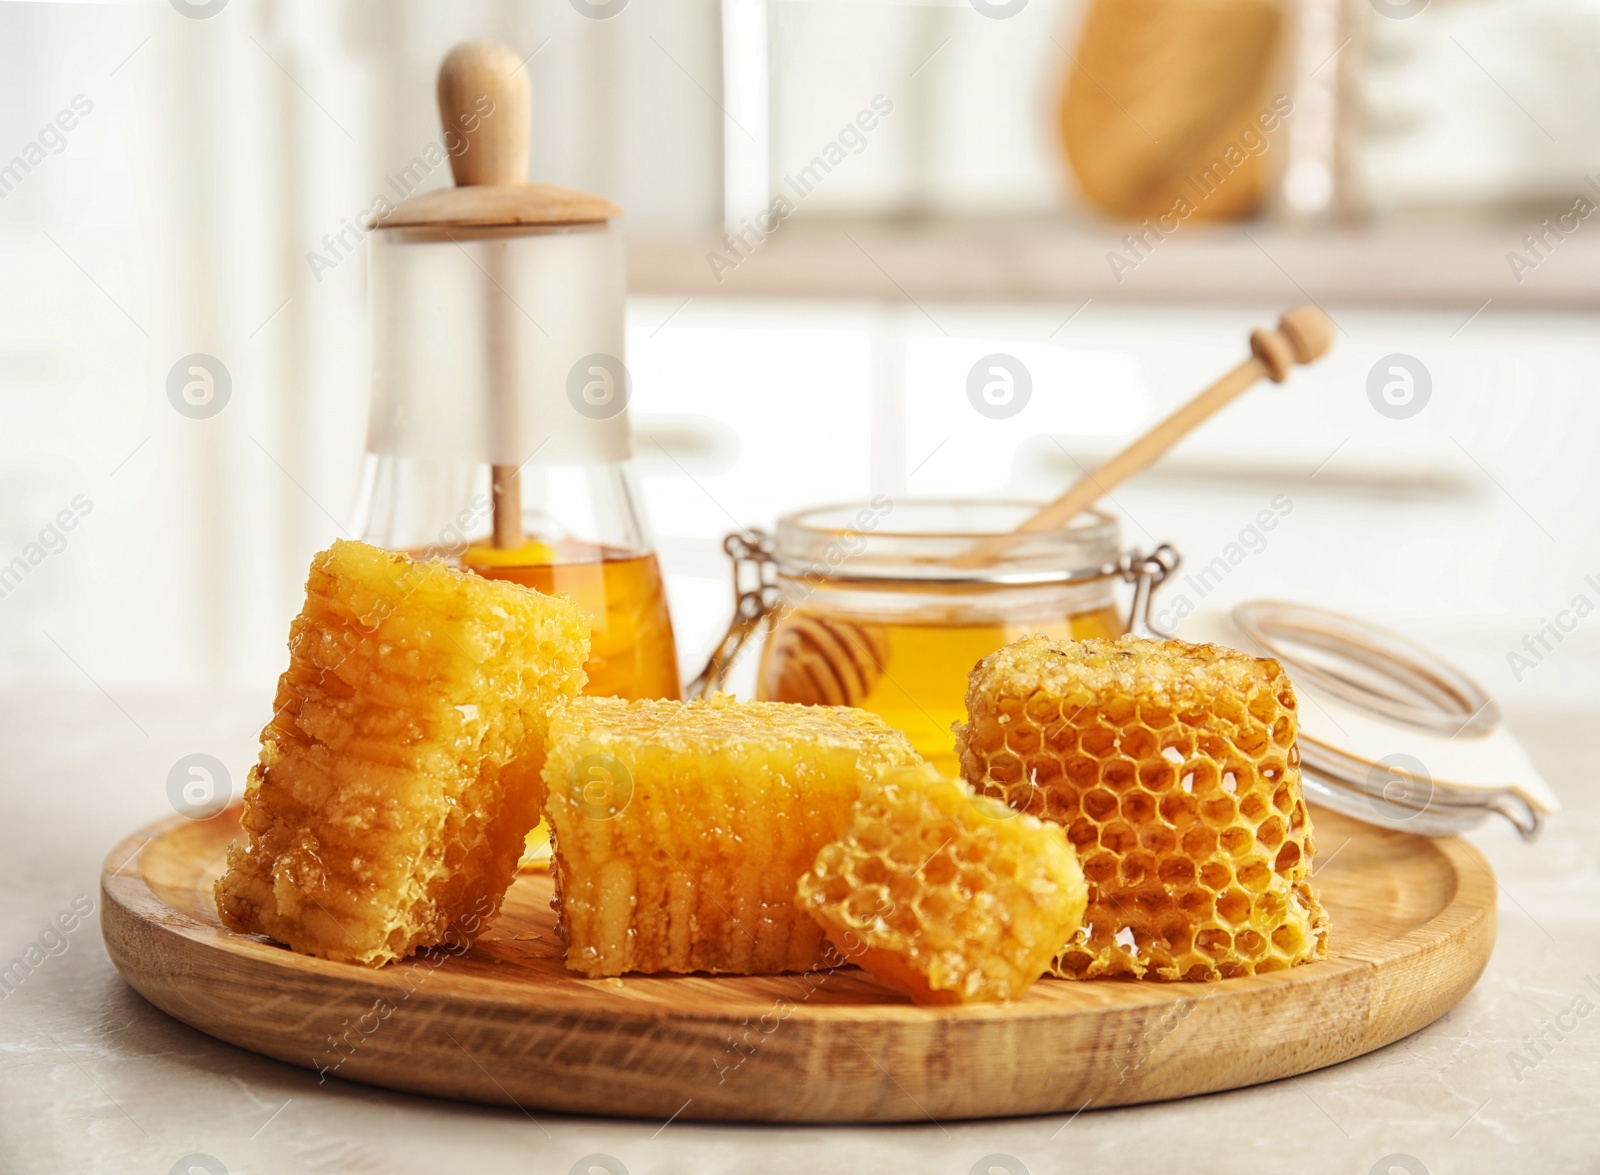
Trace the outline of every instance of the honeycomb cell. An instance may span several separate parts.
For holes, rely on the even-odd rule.
[[[1155,814],[1156,802],[1153,796],[1141,789],[1130,792],[1123,797],[1120,805],[1123,817],[1136,826],[1145,826]]]
[[[1177,772],[1172,764],[1162,760],[1141,763],[1138,772],[1139,784],[1151,792],[1160,792],[1171,788],[1177,781]]]
[[[1039,749],[1042,741],[1042,735],[1038,728],[1030,725],[1020,724],[1012,727],[1008,732],[1007,744],[1011,750],[1021,756],[1031,755]]]
[[[1147,700],[1140,702],[1139,709],[1140,717],[1144,725],[1153,730],[1163,730],[1172,725],[1174,721],[1174,716],[1171,710],[1165,706],[1157,702]]]
[[[1108,882],[1115,876],[1118,866],[1118,859],[1114,854],[1103,852],[1090,856],[1083,866],[1085,874],[1090,881],[1098,883]]]
[[[1065,773],[1073,791],[1093,786],[1099,777],[1099,764],[1091,757],[1074,757],[1066,760]]]
[[[1104,788],[1098,788],[1087,793],[1082,800],[1082,809],[1085,815],[1096,821],[1105,821],[1117,811],[1119,806],[1117,796]]]
[[[1130,697],[1117,697],[1108,700],[1102,708],[1106,720],[1116,726],[1125,726],[1136,718],[1137,708],[1137,700]]]
[[[1118,757],[1105,762],[1101,768],[1101,779],[1108,786],[1119,792],[1125,791],[1137,782],[1137,769],[1132,761]]]
[[[1098,724],[1080,731],[1079,741],[1083,751],[1092,756],[1104,756],[1112,750],[1117,741],[1115,732],[1104,726]]]
[[[1124,885],[1134,887],[1155,873],[1156,859],[1152,853],[1140,851],[1125,855],[1121,861],[1120,876]]]
[[[1278,664],[1222,648],[1132,638],[1062,643],[1031,636],[987,657],[974,669],[968,686],[968,723],[956,730],[963,773],[975,789],[1063,824],[1083,855],[1090,900],[1082,929],[1056,958],[1054,972],[1070,979],[1117,975],[1175,980],[1216,979],[1279,969],[1326,956],[1327,919],[1307,880],[1314,852],[1311,824],[1301,795],[1294,692]],[[1020,787],[1008,761],[1017,746],[1017,722],[1039,726],[1038,753],[1029,757],[1033,784]],[[1006,737],[996,737],[999,717],[1007,716]]]
[[[1218,841],[1215,831],[1201,824],[1188,829],[1183,833],[1181,843],[1183,849],[1198,861],[1203,861],[1216,852]]]
[[[1303,948],[1303,934],[1298,926],[1290,925],[1283,925],[1274,930],[1271,935],[1271,939],[1274,946],[1281,954],[1291,956]]]
[[[1214,892],[1220,890],[1232,880],[1232,871],[1228,865],[1219,859],[1211,859],[1200,865],[1200,876],[1202,884]]]
[[[1123,754],[1138,762],[1156,758],[1159,752],[1159,742],[1155,733],[1146,727],[1136,726],[1124,732],[1120,740],[1120,748]]]
[[[1194,929],[1184,917],[1169,917],[1162,920],[1160,927],[1161,938],[1165,943],[1169,952],[1174,955],[1182,955],[1192,949]]]
[[[1045,729],[1044,744],[1049,751],[1058,756],[1065,756],[1077,747],[1078,739],[1078,731],[1068,723],[1057,720]]]
[[[1179,888],[1192,885],[1196,876],[1196,868],[1192,859],[1181,856],[1169,856],[1163,860],[1158,870],[1158,876],[1161,882],[1168,887]]]
[[[1158,822],[1153,821],[1141,830],[1140,839],[1143,847],[1159,855],[1165,855],[1174,852],[1177,847],[1177,836],[1175,832]]]
[[[1235,825],[1223,830],[1219,837],[1220,846],[1235,858],[1243,857],[1254,848],[1255,837],[1248,828]]]
[[[1101,828],[1099,841],[1103,847],[1116,854],[1125,854],[1137,847],[1138,839],[1137,833],[1131,825],[1123,821],[1115,821]]]
[[[1159,803],[1159,810],[1164,823],[1176,830],[1185,830],[1197,820],[1198,804],[1191,795],[1179,792],[1163,795]]]
[[[1038,979],[1080,927],[1088,892],[1077,858],[1059,827],[1015,812],[924,765],[887,771],[865,787],[841,836],[821,848],[811,869],[797,880],[796,901],[812,917],[843,956],[922,1005],[1012,1000]],[[879,846],[884,829],[891,833],[888,851]]]
[[[1217,913],[1231,924],[1237,925],[1247,922],[1252,912],[1252,903],[1245,893],[1238,890],[1229,890],[1219,897],[1216,904]]]
[[[1238,816],[1238,808],[1232,798],[1226,795],[1218,795],[1203,801],[1200,807],[1201,814],[1206,823],[1214,827],[1222,828],[1234,825]]]
[[[1037,695],[1024,706],[1024,711],[1030,723],[1036,727],[1043,727],[1061,716],[1059,701],[1042,695]]]
[[[1021,760],[1013,753],[1003,753],[994,757],[990,765],[991,772],[996,780],[1014,784],[1025,778]]]
[[[1028,761],[1027,767],[1030,779],[1036,786],[1048,788],[1058,783],[1064,773],[1063,766],[1059,759],[1048,755],[1038,755]]]
[[[1265,891],[1270,885],[1275,870],[1259,858],[1251,860],[1236,871],[1236,876],[1240,884],[1252,893],[1259,894]]]
[[[1236,748],[1242,753],[1253,758],[1258,757],[1267,749],[1269,738],[1267,729],[1257,724],[1247,724],[1241,728],[1232,740]]]

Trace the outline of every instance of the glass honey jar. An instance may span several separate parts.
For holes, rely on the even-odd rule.
[[[735,561],[736,619],[691,693],[717,689],[754,638],[764,635],[756,675],[756,696],[767,700],[861,707],[906,733],[920,754],[948,773],[956,773],[952,725],[965,720],[967,676],[978,659],[1033,632],[1064,639],[1114,636],[1131,630],[1149,634],[1147,617],[1153,588],[1177,566],[1177,554],[1165,545],[1150,555],[1122,551],[1119,522],[1105,513],[1087,512],[1061,528],[1029,534],[994,562],[979,568],[961,567],[959,558],[985,539],[1011,531],[1039,507],[1037,502],[997,500],[892,500],[882,495],[869,501],[809,509],[781,518],[772,536],[759,532],[730,536],[725,546]],[[1117,581],[1135,585],[1132,606],[1118,606]]]

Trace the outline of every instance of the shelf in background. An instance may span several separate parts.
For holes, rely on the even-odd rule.
[[[1441,308],[1561,311],[1600,311],[1600,225],[1579,228],[1536,257],[1521,238],[1541,224],[1531,215],[1496,226],[1435,228],[1421,225],[1364,230],[1290,230],[1262,225],[1206,226],[1186,223],[1137,256],[1122,241],[1132,226],[1076,223],[1049,218],[888,220],[790,219],[740,257],[710,232],[696,237],[633,239],[629,243],[629,288],[636,295],[1046,301],[1092,298],[1106,301],[1276,303],[1308,299],[1321,303]],[[1515,276],[1508,254],[1514,251],[1539,263]],[[1113,253],[1137,265],[1113,266]],[[732,267],[713,265],[717,253]]]

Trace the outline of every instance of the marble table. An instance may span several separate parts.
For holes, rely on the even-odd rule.
[[[15,690],[0,696],[0,965],[37,944],[42,965],[0,1000],[0,1172],[382,1173],[401,1171],[677,1173],[778,1175],[894,1169],[924,1173],[1105,1171],[1420,1173],[1495,1171],[1600,1172],[1600,759],[1600,724],[1592,713],[1512,713],[1509,720],[1567,805],[1538,845],[1525,845],[1506,827],[1486,827],[1472,836],[1492,862],[1501,883],[1499,942],[1484,978],[1456,1009],[1431,1026],[1376,1053],[1293,1080],[1167,1104],[988,1122],[935,1122],[889,1127],[744,1127],[574,1118],[463,1105],[360,1087],[249,1054],[179,1024],[147,1004],[121,981],[102,948],[96,919],[64,916],[98,898],[100,860],[127,831],[168,814],[166,773],[181,756],[201,752],[246,765],[266,702],[260,696],[131,696]]]

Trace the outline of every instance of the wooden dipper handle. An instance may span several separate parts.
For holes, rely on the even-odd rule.
[[[437,82],[437,98],[445,134],[456,133],[466,140],[466,148],[449,156],[456,186],[526,184],[531,120],[531,85],[515,51],[498,41],[470,41],[457,44],[441,62]],[[490,416],[499,435],[518,436],[516,323],[510,311],[504,253],[492,249],[487,259],[486,276],[489,300],[487,330],[493,402]],[[514,465],[491,465],[492,543],[498,549],[522,547],[525,539],[521,516],[520,468]]]
[[[1096,502],[1113,487],[1148,467],[1192,430],[1263,377],[1282,383],[1296,363],[1306,365],[1325,354],[1332,344],[1334,327],[1328,317],[1313,304],[1293,308],[1281,316],[1276,329],[1257,328],[1250,336],[1252,356],[1184,404],[1112,458],[1084,476],[1058,498],[1039,509],[1012,532],[985,540],[951,562],[959,568],[981,568],[1001,557],[1026,534],[1059,529]]]
[[[1259,328],[1251,333],[1250,342],[1253,356],[1262,363],[1266,377],[1280,383],[1285,380],[1294,364],[1308,364],[1319,358],[1332,347],[1334,326],[1326,314],[1313,304],[1292,308],[1282,315],[1275,330]]]

